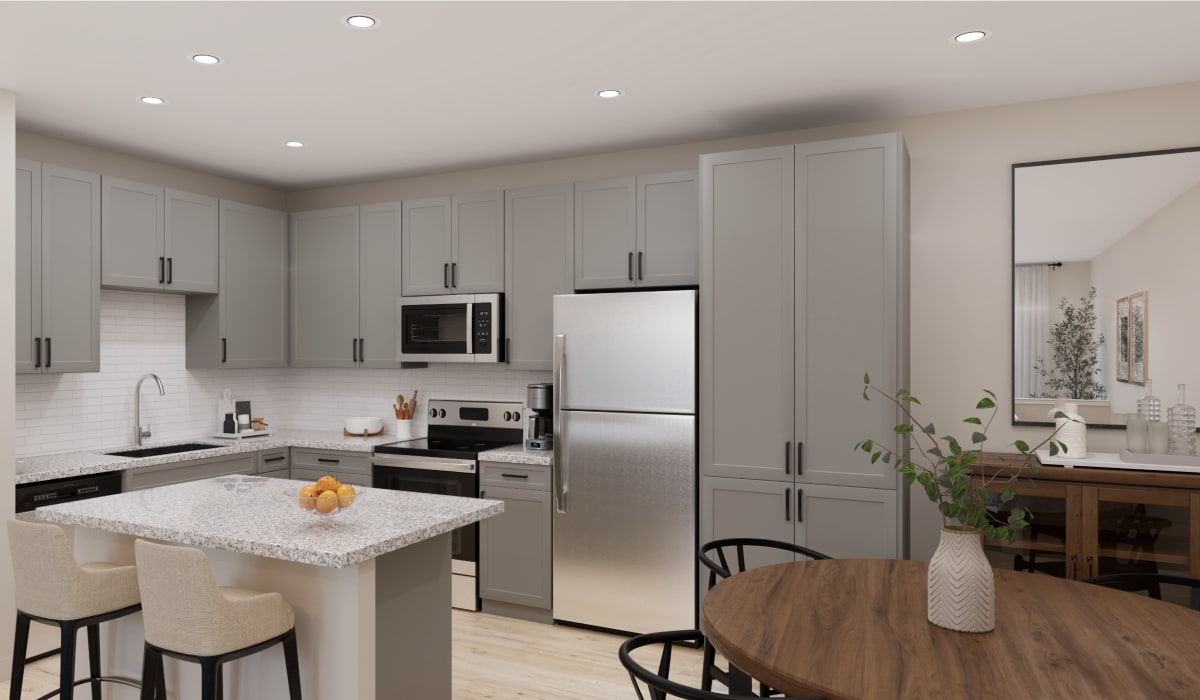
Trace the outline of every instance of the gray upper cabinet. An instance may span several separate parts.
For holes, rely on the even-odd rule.
[[[506,361],[513,369],[534,370],[550,370],[552,366],[553,295],[572,293],[574,264],[573,249],[573,185],[567,184],[529,188],[506,192],[505,211],[505,298]]]
[[[703,269],[705,282],[701,285],[701,428],[700,457],[705,475],[792,481],[792,442],[794,399],[797,383],[794,348],[794,150],[793,146],[702,156],[704,212]]]
[[[40,372],[43,363],[35,344],[40,348],[41,334],[41,163],[17,158],[15,177],[15,346],[16,373]]]
[[[406,296],[465,293],[490,293],[504,291],[504,196],[501,191],[403,201],[402,294]]]
[[[104,175],[102,179],[102,285],[111,288],[194,293],[216,293],[218,289],[218,206],[216,198],[176,191]]]
[[[299,367],[353,367],[358,363],[359,313],[359,207],[345,207],[292,214],[290,218],[291,365]]]
[[[575,184],[575,289],[597,289],[635,287],[636,219],[636,177],[622,177]]]
[[[219,248],[221,291],[218,295],[189,295],[187,303],[187,342],[186,367],[193,368],[284,367],[287,362],[287,215],[283,212],[229,201],[221,200]]]
[[[614,289],[636,287],[690,286],[699,284],[699,197],[696,170],[671,173],[617,178],[575,184],[575,289]]]
[[[100,239],[101,180],[99,175],[46,164],[41,169],[40,233],[32,230],[33,221],[18,214],[18,251],[22,249],[23,227],[34,235],[30,247],[36,247],[40,256],[40,270],[34,273],[40,280],[31,280],[39,289],[36,303],[40,317],[40,328],[33,337],[35,371],[54,372],[99,372]],[[18,183],[18,209],[29,200]],[[19,293],[18,304],[24,305]]]
[[[401,231],[401,204],[396,203],[303,212],[291,215],[290,257],[291,261],[291,365],[301,367],[396,367],[395,325]]]

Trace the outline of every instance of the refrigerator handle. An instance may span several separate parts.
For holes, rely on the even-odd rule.
[[[566,503],[567,485],[563,449],[562,395],[565,387],[565,334],[556,334],[554,338],[553,353],[554,384],[552,393],[553,453],[553,466],[552,471],[556,511],[561,514],[566,514]]]

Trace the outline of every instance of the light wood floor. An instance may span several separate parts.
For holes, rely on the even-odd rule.
[[[453,614],[453,700],[635,700],[636,696],[627,674],[617,659],[617,650],[624,637],[557,625],[552,626],[489,615],[455,610]],[[58,657],[50,657],[26,669],[22,699],[31,700],[57,687]],[[673,656],[671,677],[685,684],[699,685],[700,650],[678,649]],[[639,662],[651,668],[657,668],[657,651],[645,650],[650,653],[638,657]],[[0,683],[0,697],[8,697],[9,683]],[[85,650],[84,636],[80,635],[80,654]],[[91,697],[85,688],[76,697]],[[313,698],[309,700],[348,700],[340,699]],[[231,696],[227,700],[240,700]]]

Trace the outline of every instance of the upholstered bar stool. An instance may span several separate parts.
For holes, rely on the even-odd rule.
[[[100,563],[78,564],[74,557],[72,542],[65,529],[57,525],[13,518],[7,522],[13,566],[17,613],[9,700],[18,700],[21,695],[25,664],[32,659],[26,659],[30,622],[35,621],[60,627],[60,688],[39,699],[58,695],[65,700],[73,699],[75,686],[90,682],[93,700],[101,699],[101,682],[112,682],[139,687],[138,680],[119,677],[101,677],[100,671],[99,623],[135,613],[141,608],[135,566]],[[89,654],[89,677],[76,681],[75,676],[77,631],[82,627],[87,630]],[[152,698],[155,691],[152,687],[145,697]],[[50,652],[33,658],[43,658],[55,652]]]
[[[200,663],[202,679],[202,700],[223,699],[222,664],[260,651],[279,643],[283,644],[291,700],[301,700],[298,659],[293,609],[277,591],[264,593],[217,585],[205,553],[196,548],[165,545],[139,540],[134,544],[138,580],[142,593],[145,641],[142,700],[153,700],[151,685],[163,685],[164,671],[163,656]]]

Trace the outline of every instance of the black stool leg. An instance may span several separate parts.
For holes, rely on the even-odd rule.
[[[223,667],[219,662],[216,666],[215,674],[216,682],[216,690],[217,700],[224,700],[223,677]]]
[[[60,665],[60,700],[73,700],[75,673],[75,659],[77,632],[78,627],[75,621],[67,620],[60,623],[61,636]]]
[[[203,657],[199,659],[201,667],[202,685],[201,700],[218,700],[217,689],[217,675],[220,671],[220,668],[215,657]]]
[[[283,642],[287,672],[290,700],[302,700],[299,672],[298,656],[296,635],[294,627],[284,639]]]
[[[95,679],[99,679],[101,675],[99,628],[99,623],[86,626],[89,651],[89,670],[91,678]],[[100,680],[93,680],[91,684],[92,692],[92,700],[102,700]]]
[[[20,700],[27,652],[29,631],[31,622],[30,618],[18,611],[16,618],[13,652],[13,660],[12,665],[9,696],[10,700]]]
[[[707,692],[711,692],[713,679],[711,670],[715,662],[715,649],[707,639],[705,639],[702,667],[701,689]]]
[[[156,654],[149,644],[144,644],[142,679],[141,678],[142,685],[139,696],[139,700],[165,700],[165,695],[156,699],[157,694],[155,691],[156,683],[161,672]]]
[[[167,694],[165,680],[165,664],[162,654],[157,654],[156,665],[157,670],[155,678],[156,679],[155,690],[156,700],[167,700]]]

